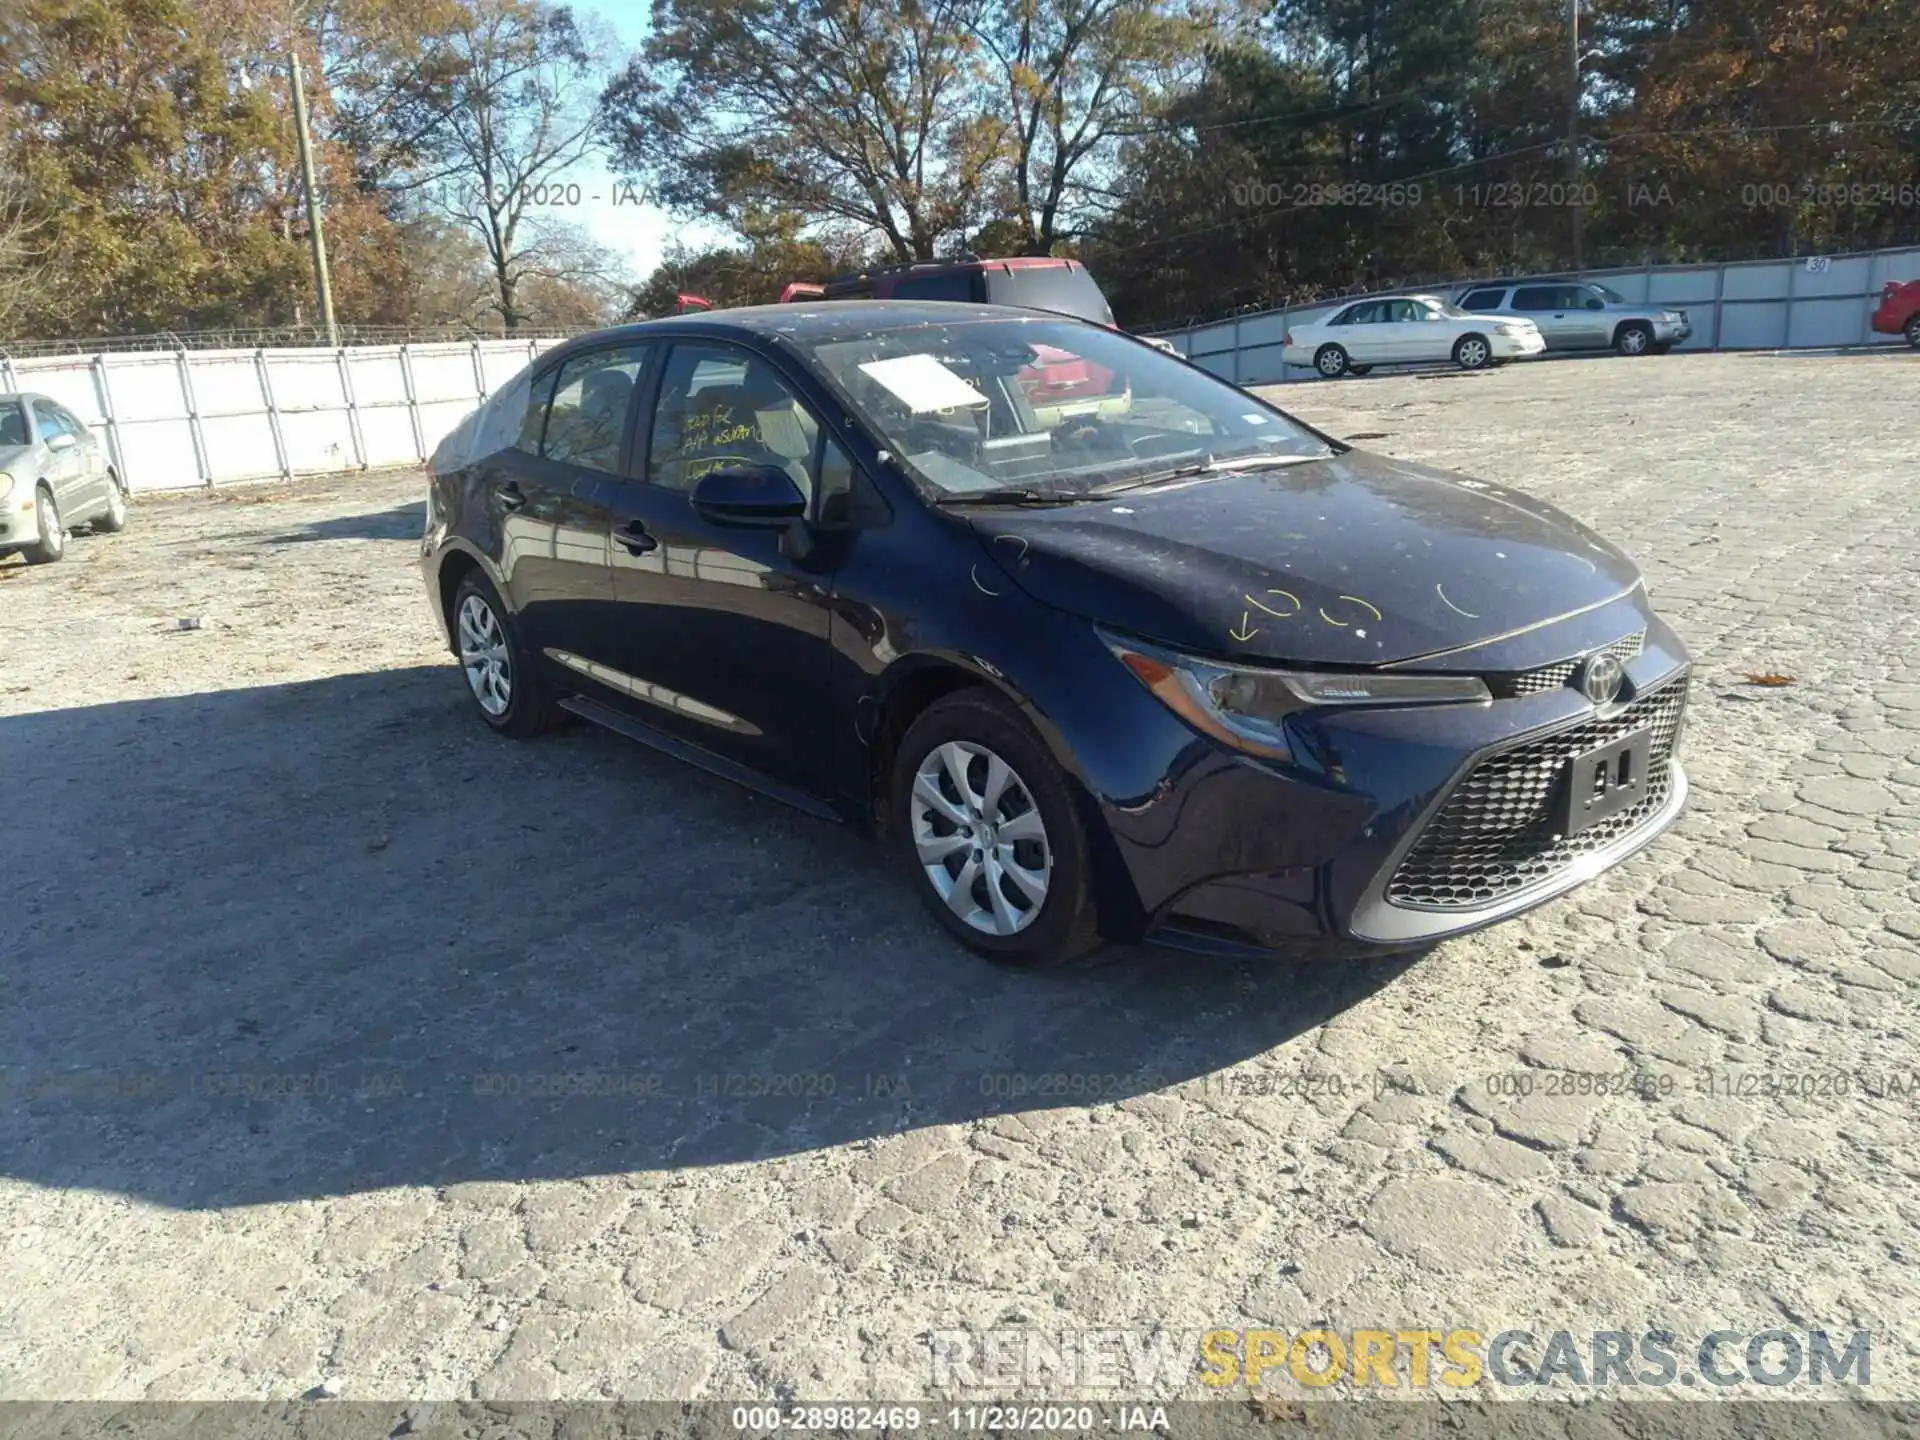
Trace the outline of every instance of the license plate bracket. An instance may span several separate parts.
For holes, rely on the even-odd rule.
[[[1648,726],[1572,757],[1564,765],[1559,790],[1559,832],[1568,838],[1640,802],[1649,792],[1653,729]]]

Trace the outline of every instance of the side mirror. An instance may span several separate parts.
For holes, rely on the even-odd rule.
[[[804,517],[807,499],[788,471],[775,466],[742,464],[722,467],[707,472],[698,481],[691,495],[692,508],[704,519],[716,525],[758,528],[779,528]]]
[[[62,432],[48,437],[47,444],[49,449],[56,452],[69,450],[75,447],[78,442],[76,437],[71,434]]]

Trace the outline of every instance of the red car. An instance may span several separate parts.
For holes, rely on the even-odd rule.
[[[1880,334],[1903,334],[1911,347],[1920,350],[1920,279],[1906,282],[1888,282],[1883,290],[1879,306],[1872,316],[1872,329]]]

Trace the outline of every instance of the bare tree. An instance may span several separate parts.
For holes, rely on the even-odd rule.
[[[584,201],[566,174],[594,148],[597,119],[594,107],[604,77],[597,56],[610,42],[582,30],[571,11],[536,0],[472,0],[464,19],[447,40],[454,60],[435,101],[450,141],[450,160],[429,192],[436,208],[477,235],[486,249],[493,286],[492,304],[506,330],[515,330],[530,317],[520,298],[520,284],[529,278],[560,279],[578,268],[579,238],[574,228],[557,223],[561,212]]]
[[[47,277],[53,251],[46,219],[34,212],[25,180],[12,166],[0,160],[0,337],[12,334],[16,325],[29,313],[45,314],[48,309]]]

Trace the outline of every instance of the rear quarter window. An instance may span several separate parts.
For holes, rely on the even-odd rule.
[[[1112,312],[1099,287],[1088,272],[1077,266],[1025,266],[1011,269],[990,271],[984,275],[988,303],[1050,311],[1108,326],[1113,324]]]

